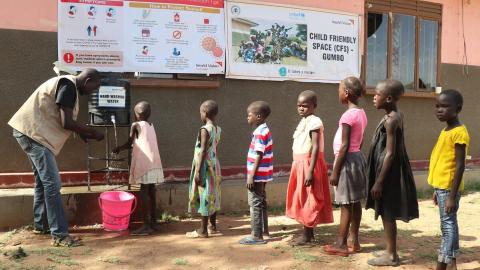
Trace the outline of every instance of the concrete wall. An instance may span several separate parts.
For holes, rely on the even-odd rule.
[[[90,225],[102,222],[101,211],[98,205],[98,197],[101,192],[111,190],[113,186],[95,186],[92,192],[88,192],[85,187],[72,187],[62,188],[62,195],[63,205],[67,215],[70,226],[79,225]],[[0,232],[32,223],[33,212],[32,208],[33,200],[33,189],[0,189],[0,205],[7,205],[11,207],[0,207]],[[157,199],[157,206],[159,211],[182,217],[187,216],[188,202],[188,183],[167,183],[159,186],[156,193]],[[222,192],[222,197],[220,214],[235,214],[248,213],[249,209],[244,180],[224,181],[221,186]],[[267,195],[269,211],[274,211],[276,215],[280,215],[279,210],[284,209],[287,188],[288,178],[278,178],[267,185]],[[414,172],[417,191],[422,192],[432,189],[425,181],[428,175],[427,171]],[[479,184],[480,170],[466,170],[464,177],[466,187]],[[131,216],[131,221],[141,221],[141,203],[139,199],[140,204]],[[133,193],[138,197],[138,190],[134,190]],[[333,199],[333,188],[330,192]],[[126,190],[124,187],[119,190]]]
[[[276,164],[287,164],[291,162],[291,136],[299,120],[295,104],[298,93],[306,89],[316,90],[319,98],[317,113],[324,121],[326,158],[330,163],[333,159],[331,145],[338,120],[344,109],[337,101],[337,85],[331,84],[234,80],[222,79],[220,88],[211,90],[187,89],[172,89],[136,88],[132,89],[132,104],[140,100],[148,100],[153,106],[152,122],[156,125],[162,159],[165,167],[190,167],[196,131],[201,124],[198,113],[198,107],[203,100],[213,98],[221,105],[218,123],[223,129],[223,136],[218,155],[223,165],[243,165],[250,137],[251,128],[247,125],[245,109],[249,103],[255,100],[266,100],[271,104],[272,114],[268,121],[271,127],[275,142],[274,151]],[[0,30],[0,35],[6,42],[0,42],[0,51],[2,56],[16,61],[4,61],[0,66],[0,88],[3,108],[0,113],[0,135],[3,139],[0,144],[3,153],[0,157],[0,172],[25,172],[30,170],[27,159],[11,136],[11,130],[6,124],[9,119],[38,85],[53,75],[51,64],[56,57],[56,34],[51,32],[42,32],[11,30]],[[405,126],[408,151],[411,159],[427,159],[442,125],[434,116],[434,99],[403,98],[400,102],[400,107],[406,118]],[[472,135],[471,156],[480,157],[480,147],[476,142],[479,136],[478,108],[474,101],[478,99],[477,85],[480,85],[480,68],[470,66],[468,78],[462,74],[463,67],[459,65],[442,64],[443,89],[458,88],[465,95],[465,103],[461,118],[467,125]],[[61,170],[85,170],[85,146],[81,140],[71,138],[57,159]],[[375,110],[372,105],[371,96],[367,96],[362,102],[367,112],[369,123],[366,134],[365,149],[377,124],[383,113]],[[81,119],[86,120],[86,102],[82,102]]]

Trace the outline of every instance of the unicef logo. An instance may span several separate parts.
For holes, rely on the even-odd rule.
[[[241,11],[240,7],[235,5],[236,6],[232,6],[231,9],[231,13],[235,15],[239,15],[240,13],[240,9]]]
[[[279,70],[279,75],[283,77],[287,75],[287,69],[285,67],[281,67]]]

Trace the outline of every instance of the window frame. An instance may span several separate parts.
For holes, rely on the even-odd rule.
[[[362,78],[367,88],[367,93],[373,94],[374,86],[366,85],[368,55],[368,13],[386,14],[388,19],[387,32],[387,65],[386,69],[387,78],[391,78],[392,72],[392,34],[393,26],[392,22],[394,14],[411,15],[415,17],[415,60],[414,83],[414,88],[405,92],[405,96],[431,97],[435,97],[435,89],[419,88],[419,84],[420,70],[419,66],[420,46],[420,34],[421,20],[437,21],[437,51],[436,86],[442,85],[441,76],[441,50],[442,16],[443,8],[442,4],[417,0],[366,0],[364,11],[364,50],[362,70]]]

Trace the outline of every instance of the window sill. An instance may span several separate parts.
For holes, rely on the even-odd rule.
[[[405,91],[403,97],[418,98],[434,99],[439,95],[434,92],[430,92],[412,91]],[[373,89],[367,89],[366,92],[367,95],[373,95],[375,94],[375,90]]]
[[[142,78],[140,79],[129,79],[130,85],[133,87],[158,88],[175,88],[196,89],[218,89],[220,86],[220,80],[190,80],[168,79],[150,79]]]

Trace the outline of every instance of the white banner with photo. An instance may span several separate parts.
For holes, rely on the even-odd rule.
[[[183,73],[216,74],[224,74],[225,65],[224,0],[104,0],[58,0],[58,55],[61,65],[74,70],[80,70],[86,67],[96,68],[101,71],[126,72]]]
[[[310,10],[298,7],[294,8],[278,6],[267,4],[258,4],[228,1],[226,7],[227,53],[227,64],[226,77],[238,79],[271,80],[286,80],[336,83],[348,76],[360,76],[359,36],[359,15]]]

